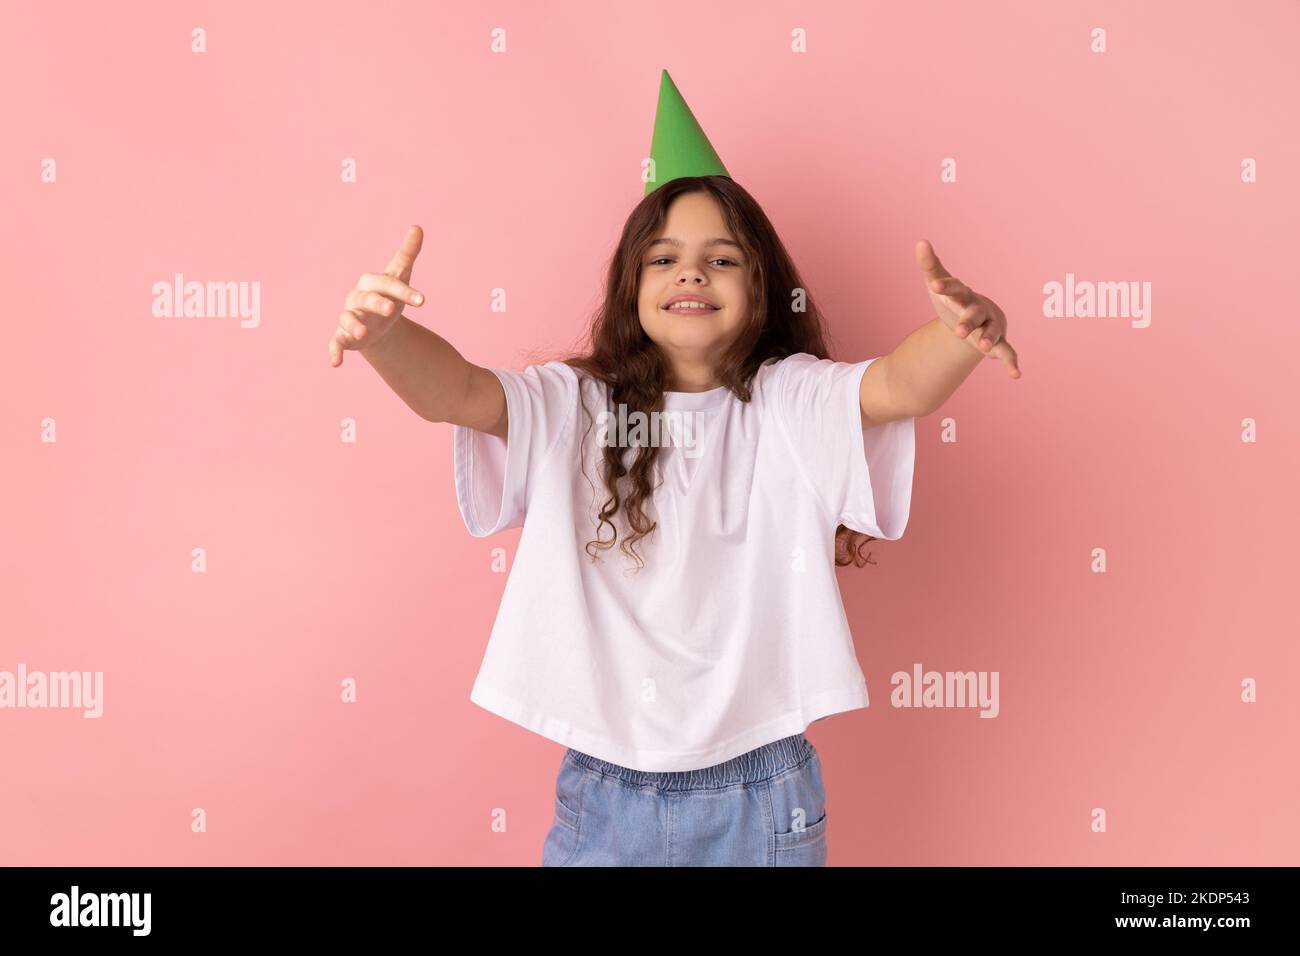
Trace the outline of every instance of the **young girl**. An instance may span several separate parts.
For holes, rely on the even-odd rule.
[[[424,298],[408,284],[423,232],[413,226],[384,274],[366,274],[349,294],[329,349],[334,366],[356,348],[413,410],[429,421],[453,423],[455,482],[461,516],[475,537],[522,526],[519,544],[471,701],[565,746],[542,865],[825,865],[827,812],[819,755],[803,733],[816,719],[869,705],[836,580],[836,566],[862,565],[861,544],[901,537],[909,515],[914,457],[914,419],[935,411],[984,357],[999,358],[1020,377],[1001,309],[945,272],[926,242],[916,252],[938,315],[885,356],[849,364],[828,358],[820,315],[770,222],[752,196],[715,163],[702,176],[661,161],[659,173],[623,228],[587,353],[514,371],[474,366],[439,336],[401,315]]]

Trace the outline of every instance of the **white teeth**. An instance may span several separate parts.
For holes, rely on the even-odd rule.
[[[682,311],[686,310],[701,311],[710,311],[714,308],[703,303],[690,301],[675,303],[669,307],[668,311]]]

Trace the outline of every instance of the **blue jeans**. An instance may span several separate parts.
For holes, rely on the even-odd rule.
[[[566,750],[557,779],[553,822],[543,846],[542,866],[825,866],[827,858],[825,797],[819,755],[802,733],[770,743],[712,767],[681,772],[649,772],[623,767],[574,750]]]

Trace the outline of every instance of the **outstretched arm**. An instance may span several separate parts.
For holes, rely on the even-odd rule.
[[[975,292],[945,270],[928,241],[922,239],[916,246],[917,263],[922,270],[937,317],[908,335],[894,350],[871,364],[863,376],[860,392],[863,427],[908,417],[923,417],[938,410],[984,358],[1001,359],[1014,379],[1021,378],[1017,354],[1005,337],[1007,322],[1004,312],[990,299]]]
[[[383,340],[361,353],[384,380],[411,409],[429,422],[445,422],[479,430],[506,440],[508,423],[506,396],[500,381],[490,370],[469,362],[445,339],[428,329],[402,316]]]
[[[358,350],[400,398],[421,417],[432,422],[449,422],[507,438],[508,406],[501,382],[491,370],[469,363],[447,340],[402,315],[406,305],[420,306],[426,301],[424,295],[410,285],[414,264],[422,246],[423,230],[412,225],[382,273],[364,273],[345,299],[345,307],[338,317],[338,325],[328,344],[332,367],[341,366],[344,350]]]

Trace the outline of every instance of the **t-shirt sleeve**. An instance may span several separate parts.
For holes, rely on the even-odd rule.
[[[561,361],[529,366],[522,372],[490,367],[502,384],[507,401],[508,433],[505,441],[489,433],[458,425],[453,426],[453,450],[456,494],[460,513],[470,534],[478,538],[523,525],[534,480],[541,466],[571,420],[578,401],[578,382],[575,371]]]
[[[896,540],[902,536],[909,517],[915,458],[915,419],[910,417],[863,428],[861,421],[860,387],[863,375],[874,359],[848,364],[801,353],[783,359],[773,379],[775,408],[805,476],[839,524],[883,540]]]

